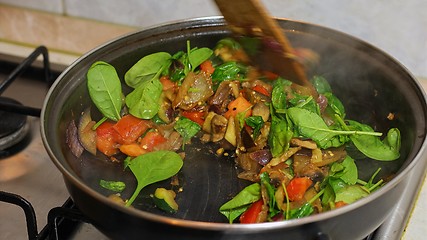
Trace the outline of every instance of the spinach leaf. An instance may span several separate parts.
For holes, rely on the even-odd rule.
[[[145,80],[138,85],[133,91],[126,96],[125,102],[129,109],[129,113],[136,117],[144,119],[151,119],[157,114],[160,107],[160,98],[162,91],[163,87],[159,79],[148,79],[150,80]]]
[[[293,132],[290,127],[287,121],[283,119],[281,119],[272,115],[272,118],[270,130],[268,138],[268,142],[270,147],[270,151],[271,151],[273,157],[275,157],[279,156],[288,150],[290,145],[290,141],[293,135]]]
[[[272,97],[271,101],[275,111],[283,113],[287,107],[287,94],[285,90],[285,87],[287,87],[291,86],[292,82],[289,81],[282,78],[278,78],[274,83],[272,93]]]
[[[261,116],[251,116],[245,119],[245,123],[253,129],[253,139],[257,139],[263,126],[264,126],[264,122]]]
[[[314,207],[311,204],[307,202],[299,208],[290,210],[290,211],[289,215],[290,219],[296,219],[304,217],[311,215],[314,211]]]
[[[130,206],[134,201],[142,189],[150,184],[165,180],[173,176],[178,173],[181,168],[183,164],[182,158],[176,153],[172,151],[154,151],[139,156],[130,161],[131,162],[127,165],[135,176],[137,181],[137,186],[135,191],[131,197],[126,203],[126,206]]]
[[[347,185],[335,191],[335,202],[343,201],[344,202],[348,204],[355,202],[355,201],[365,197],[369,195],[370,194],[359,185]]]
[[[324,94],[330,92],[332,92],[332,89],[328,82],[324,77],[316,75],[310,80],[314,87],[317,91],[320,94]]]
[[[397,128],[391,128],[388,132],[385,138],[381,141],[379,137],[375,136],[365,135],[353,135],[349,137],[353,143],[357,148],[357,149],[368,157],[376,160],[387,161],[395,160],[401,156],[399,152],[401,143],[400,132]],[[348,120],[349,128],[353,130],[362,131],[372,132],[374,131],[370,126],[356,122],[357,121]]]
[[[336,114],[342,118],[345,118],[345,109],[342,103],[336,96],[329,92],[328,92],[323,95],[327,98],[328,102],[328,104],[326,110],[329,115],[333,117]]]
[[[220,40],[216,43],[215,49],[224,48],[222,47],[227,47],[233,50],[240,49],[241,47],[240,43],[238,43],[235,39],[231,38],[224,38]]]
[[[112,120],[117,121],[121,118],[120,113],[122,105],[122,92],[121,83],[116,71],[114,67],[107,63],[102,61],[98,61],[91,65],[91,66],[87,73],[87,85],[90,97],[93,102],[100,112],[106,117]]]
[[[241,72],[241,68],[239,66],[236,62],[226,62],[216,67],[214,73],[211,75],[213,83],[218,84],[224,80],[237,79],[239,78],[239,73]]]
[[[194,71],[200,64],[209,59],[213,52],[211,49],[204,47],[206,48],[198,48],[191,51],[188,57],[189,61],[190,64],[192,69],[190,70]]]
[[[269,217],[272,217],[281,211],[277,208],[276,207],[276,201],[275,194],[276,190],[274,186],[270,183],[270,178],[268,173],[267,172],[263,172],[260,176],[261,186],[264,186],[266,190],[268,196],[269,202]]]
[[[240,192],[232,199],[221,206],[219,210],[224,216],[226,216],[230,223],[231,223],[238,217],[247,210],[251,203],[253,203],[261,199],[261,188],[259,183],[254,183],[244,188],[244,189]]]
[[[295,97],[289,100],[290,105],[296,107],[305,109],[317,114],[320,115],[320,109],[318,104],[314,100],[312,96],[305,96],[294,93]]]
[[[164,70],[168,68],[171,63],[171,55],[166,52],[158,52],[143,57],[127,71],[124,78],[127,85],[133,88],[135,88],[140,85],[140,84],[149,80],[158,79],[160,75]]]
[[[346,157],[342,162],[334,162],[331,166],[329,175],[330,177],[339,178],[349,185],[352,185],[356,183],[358,179],[358,170],[356,165],[354,161],[351,157],[347,156]]]
[[[288,116],[294,124],[299,134],[305,137],[310,138],[318,144],[321,148],[325,149],[331,147],[336,147],[340,146],[344,144],[344,142],[334,141],[336,136],[345,132],[330,130],[322,118],[317,114],[305,109],[294,107],[287,109]]]
[[[174,126],[174,128],[183,138],[183,142],[186,143],[201,130],[201,129],[200,125],[193,121],[189,119],[184,117],[180,117],[176,122]]]
[[[124,182],[120,181],[109,181],[101,179],[99,183],[101,187],[102,187],[109,190],[116,192],[121,192],[125,189],[126,185]]]

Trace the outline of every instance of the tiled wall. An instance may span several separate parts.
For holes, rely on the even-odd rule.
[[[319,24],[342,31],[360,38],[380,48],[396,58],[412,71],[416,76],[427,76],[427,0],[421,0],[327,0],[262,0],[272,15]],[[139,27],[145,27],[176,20],[203,16],[220,15],[212,0],[30,0],[0,0],[0,3],[37,9],[67,15]]]

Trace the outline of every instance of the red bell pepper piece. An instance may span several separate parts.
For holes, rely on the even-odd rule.
[[[250,223],[254,223],[258,222],[256,221],[259,214],[262,210],[262,208],[263,204],[264,204],[262,199],[259,200],[253,203],[252,204],[240,217],[239,219],[240,223],[248,224]]]
[[[290,201],[299,201],[303,199],[304,195],[307,190],[312,184],[313,183],[311,179],[307,177],[297,177],[292,179],[289,183],[286,188],[287,193]]]
[[[149,128],[149,121],[141,119],[140,119],[129,114],[124,116],[113,126],[113,127],[121,137],[118,141],[121,144],[130,144],[137,141],[136,140]]]
[[[98,150],[104,154],[108,156],[111,156],[119,152],[119,145],[116,140],[120,137],[113,127],[114,123],[109,121],[105,121],[107,122],[104,122],[96,128],[96,145]]]
[[[208,74],[214,74],[212,73],[216,70],[215,69],[213,66],[211,61],[209,60],[207,60],[203,62],[200,65],[200,67],[201,71],[202,71]]]
[[[204,117],[205,113],[204,112],[196,111],[184,111],[180,113],[182,116],[187,118],[197,123],[201,126],[203,125],[204,121]]]
[[[271,95],[271,93],[264,87],[260,85],[254,85],[256,86],[252,87],[252,91],[253,90],[266,96],[270,97]]]
[[[167,141],[168,140],[159,133],[160,132],[154,131],[150,131],[145,134],[145,136],[141,139],[140,144],[141,148],[147,151],[153,151],[155,146],[156,146]]]
[[[175,83],[166,76],[162,76],[160,79],[161,85],[162,83],[163,89],[162,87],[163,91],[164,91],[177,87],[177,84]]]

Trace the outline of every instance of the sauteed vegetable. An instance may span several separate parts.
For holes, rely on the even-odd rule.
[[[123,80],[132,91],[125,96],[121,81],[114,67],[108,63],[100,61],[93,64],[87,74],[87,85],[91,99],[103,118],[93,120],[89,108],[82,114],[76,125],[73,120],[67,130],[67,141],[73,153],[78,157],[85,150],[93,154],[103,154],[132,171],[139,183],[135,192],[124,204],[130,206],[142,188],[150,184],[170,178],[177,174],[184,163],[186,144],[190,144],[193,138],[199,138],[204,142],[215,142],[218,147],[216,154],[233,154],[238,168],[238,178],[248,180],[248,186],[218,209],[230,222],[253,223],[299,218],[343,206],[364,197],[384,184],[384,179],[374,180],[381,169],[374,169],[371,178],[366,182],[359,179],[355,158],[361,155],[380,161],[390,161],[399,158],[400,134],[398,128],[392,128],[384,135],[367,125],[347,118],[343,104],[334,94],[327,80],[321,76],[313,76],[311,81],[320,96],[315,100],[308,90],[270,72],[263,71],[251,65],[240,44],[232,39],[226,38],[219,41],[214,49],[191,47],[187,41],[186,51],[180,51],[174,54],[159,52],[144,56],[127,71]],[[152,196],[160,208],[172,213],[180,210],[174,199],[177,193],[160,187]],[[125,183],[100,179],[100,185],[113,191],[122,191]]]

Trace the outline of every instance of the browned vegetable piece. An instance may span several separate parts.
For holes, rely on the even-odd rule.
[[[259,102],[255,104],[252,109],[252,115],[255,116],[261,116],[264,122],[266,122],[269,120],[270,114],[270,110],[268,106],[264,103],[263,102]]]
[[[209,75],[203,72],[196,74],[194,72],[190,72],[186,77],[183,82],[178,91],[177,95],[172,104],[173,109],[178,107],[184,110],[189,110],[200,104],[204,102],[213,95],[212,85],[212,81]]]
[[[223,116],[221,115],[215,115],[212,119],[211,123],[212,139],[211,139],[213,142],[217,142],[223,139],[226,131],[227,125],[228,120]]]
[[[70,149],[73,155],[77,157],[80,157],[84,150],[84,149],[79,140],[78,139],[78,131],[74,120],[72,120],[67,127],[66,132],[66,142]]]
[[[324,177],[326,174],[319,168],[311,164],[311,156],[308,155],[303,153],[301,153],[305,151],[300,151],[294,155],[293,158],[293,166],[294,172],[296,177],[301,177],[305,176],[316,182],[317,181],[321,181]]]
[[[208,102],[211,108],[210,110],[211,110],[218,114],[222,114],[226,112],[228,104],[234,99],[238,97],[239,93],[239,90],[238,83],[231,81],[224,81],[219,84],[219,85],[215,93],[212,97]]]
[[[78,138],[80,142],[84,149],[91,153],[91,154],[96,155],[96,132],[91,128],[95,125],[95,121],[91,120],[91,115],[90,108],[87,108],[82,114],[79,121],[78,128]]]

